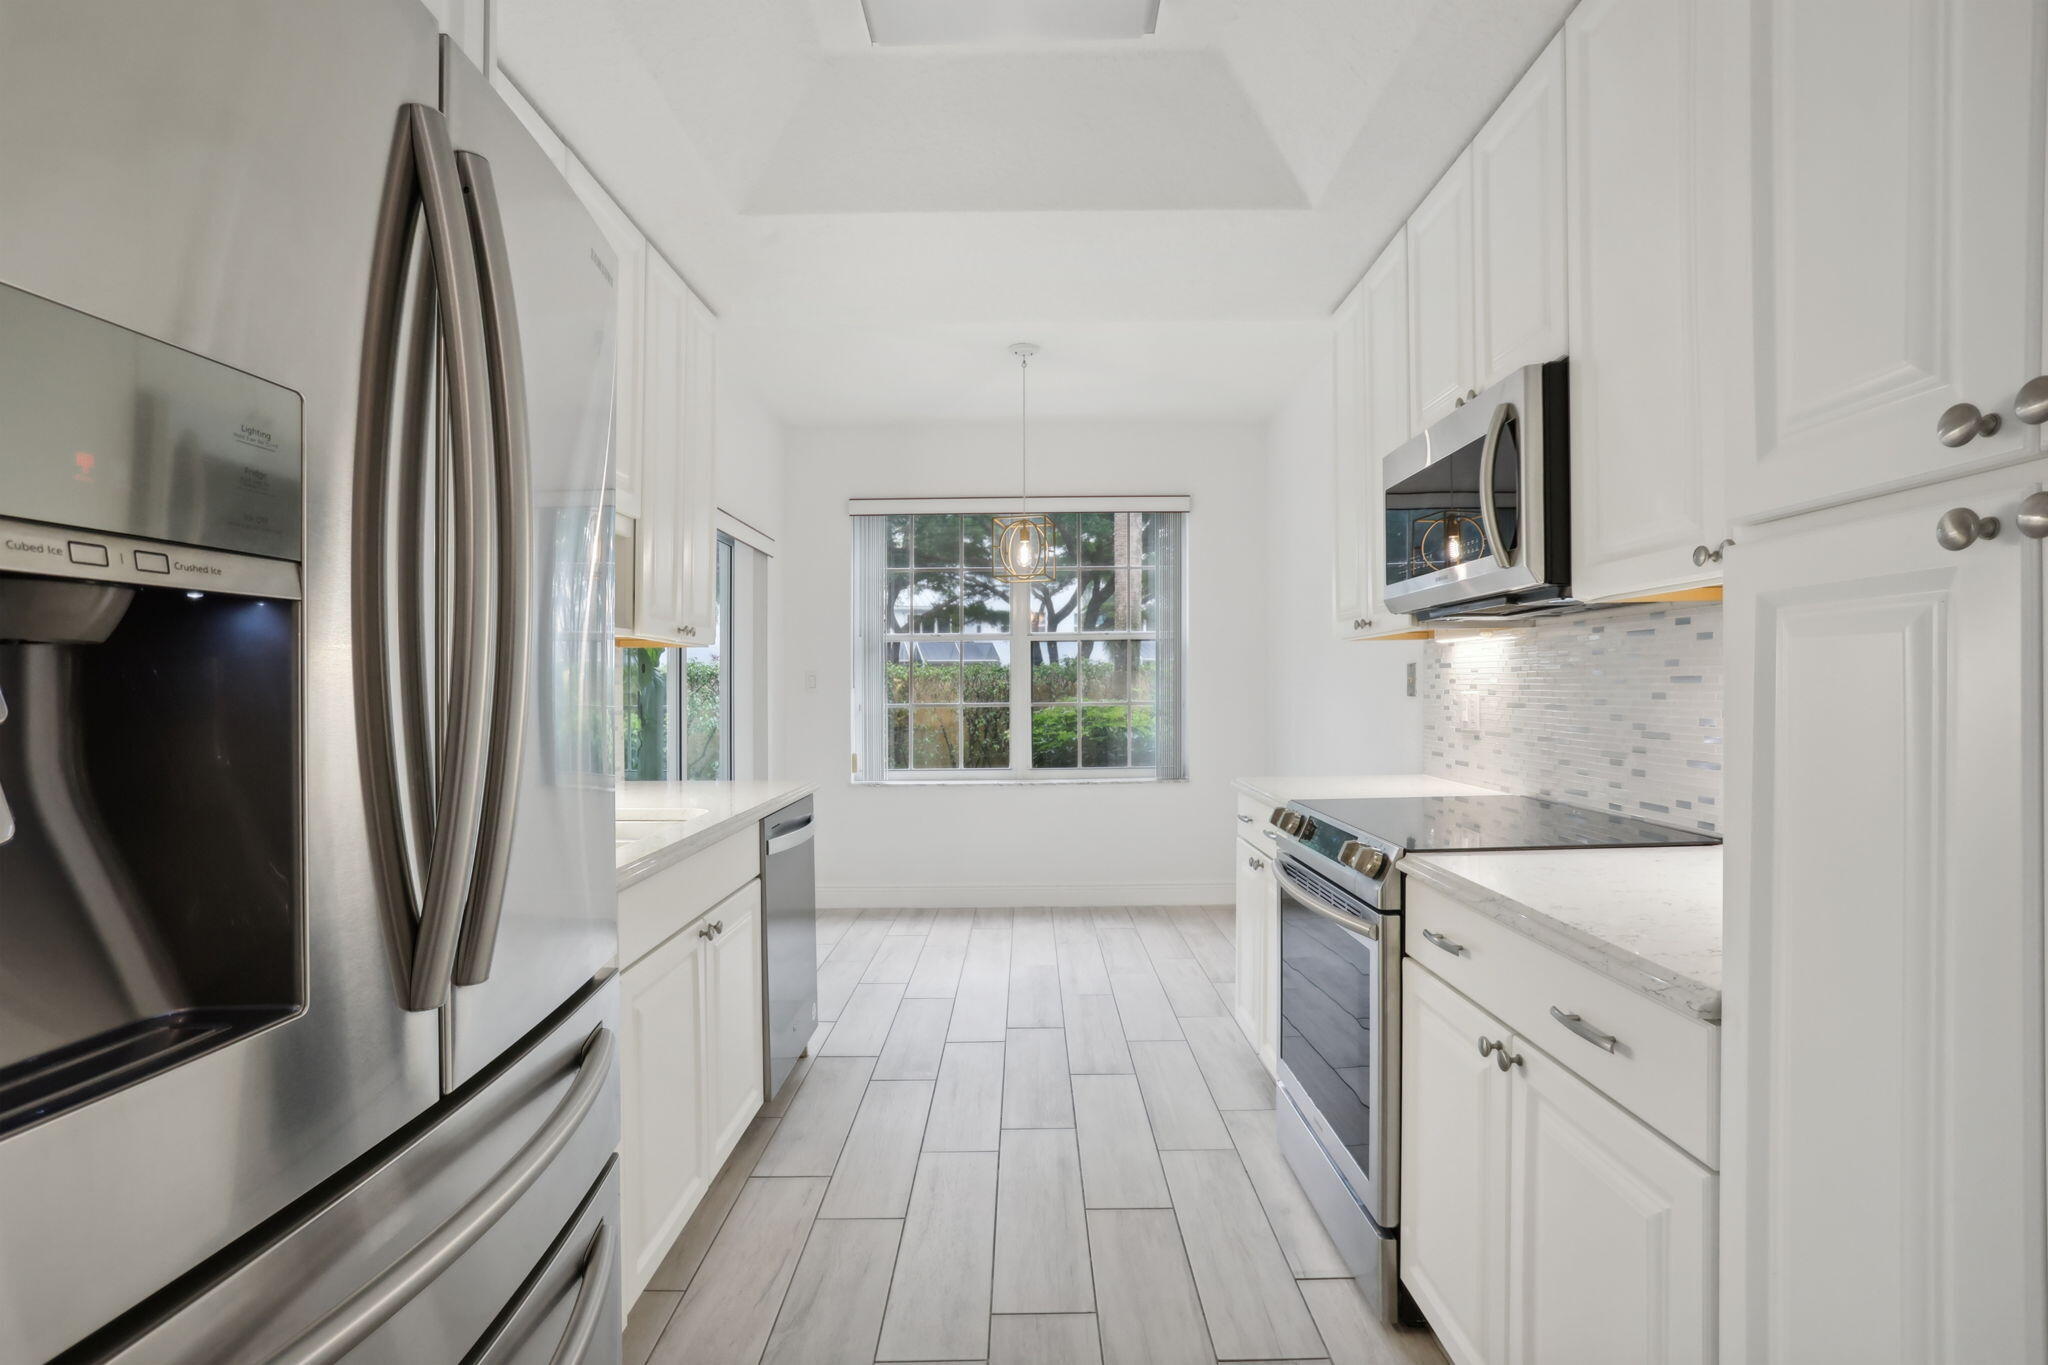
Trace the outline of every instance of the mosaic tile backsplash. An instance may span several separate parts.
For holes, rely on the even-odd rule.
[[[1424,709],[1424,769],[1433,775],[1719,833],[1722,790],[1723,720],[1722,607],[1719,603],[1637,605],[1534,621],[1514,628],[1429,643],[1417,682]]]

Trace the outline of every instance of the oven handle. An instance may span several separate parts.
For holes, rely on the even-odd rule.
[[[1497,563],[1504,568],[1513,567],[1516,551],[1502,542],[1493,484],[1500,436],[1507,424],[1517,418],[1513,403],[1503,402],[1495,405],[1482,448],[1479,470],[1479,488],[1482,522],[1488,545]]]
[[[1381,929],[1379,925],[1312,902],[1300,896],[1290,895],[1289,899],[1297,906],[1331,921],[1367,940],[1378,942],[1381,937]]]

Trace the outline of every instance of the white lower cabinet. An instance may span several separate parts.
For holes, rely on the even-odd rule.
[[[1277,996],[1279,892],[1269,853],[1240,838],[1233,841],[1236,864],[1235,948],[1236,1016],[1242,1030],[1269,1071],[1276,1072],[1278,1040]]]
[[[1404,966],[1402,1175],[1402,1279],[1457,1365],[1705,1365],[1715,1359],[1716,1176],[1490,1014],[1412,961]]]
[[[622,1213],[628,1303],[644,1288],[763,1100],[760,883],[755,879],[631,964],[622,975]]]

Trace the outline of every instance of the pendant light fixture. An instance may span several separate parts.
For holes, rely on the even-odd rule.
[[[1041,348],[1027,341],[1011,344],[1008,351],[1018,358],[1020,369],[1020,510],[1016,516],[996,516],[997,546],[997,579],[1007,583],[1034,583],[1050,581],[1053,527],[1048,516],[1030,513],[1028,489],[1028,368],[1031,359]]]

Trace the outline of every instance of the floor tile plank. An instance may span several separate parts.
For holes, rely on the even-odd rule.
[[[858,986],[866,963],[827,963],[820,965],[817,971],[817,1012],[819,1021],[828,1023],[836,1021],[854,989]]]
[[[1100,944],[1091,927],[1083,938],[1078,932],[1061,938],[1057,941],[1058,968],[1062,992],[1066,995],[1106,995],[1111,993],[1108,971]]]
[[[1199,963],[1191,959],[1171,959],[1155,964],[1155,971],[1177,1017],[1183,1018],[1222,1015],[1228,1013],[1223,996],[1202,969]]]
[[[822,1220],[816,1223],[799,1260],[763,1358],[763,1365],[872,1365],[903,1224],[897,1220]]]
[[[753,1172],[760,1177],[830,1176],[858,1110],[874,1064],[872,1057],[821,1057],[813,1065],[798,1094],[764,1150]]]
[[[873,1080],[908,1079],[929,1080],[937,1078],[953,1004],[949,998],[904,999],[899,1007],[873,1073]]]
[[[1175,958],[1193,958],[1194,953],[1174,921],[1170,910],[1159,906],[1133,910],[1134,926],[1151,959],[1155,962]]]
[[[1069,1069],[1072,1074],[1130,1074],[1133,1068],[1115,999],[1108,995],[1069,996],[1066,1000],[1066,1035]]]
[[[1006,1041],[1001,1125],[1005,1128],[1072,1128],[1073,1114],[1065,1035],[1062,1029],[1044,1028],[1009,1030]]]
[[[1192,953],[1212,982],[1228,984],[1235,980],[1235,951],[1231,938],[1221,932],[1207,915],[1199,910],[1187,909],[1176,915],[1176,925]]]
[[[989,1365],[1100,1365],[1102,1358],[1094,1314],[998,1314],[992,1319]]]
[[[1055,931],[1051,911],[1042,909],[1026,909],[1013,912],[1011,960],[1014,965],[1055,967],[1057,962]]]
[[[998,1151],[1000,1139],[1006,1044],[1000,1043],[946,1043],[925,1135],[924,1151]]]
[[[1304,1297],[1328,1349],[1331,1365],[1447,1365],[1446,1357],[1431,1333],[1426,1330],[1410,1331],[1387,1327],[1375,1317],[1352,1279],[1313,1279],[1298,1281],[1298,1288]]]
[[[960,974],[958,991],[948,1033],[948,1042],[1002,1042],[1007,1031],[1009,972],[1007,961],[976,961],[974,945],[970,945],[967,959]]]
[[[622,1365],[645,1365],[661,1333],[665,1329],[682,1297],[681,1292],[650,1291],[642,1293],[627,1316],[623,1336]]]
[[[1212,1365],[1215,1360],[1202,1309],[1172,1210],[1129,1210],[1090,1210],[1087,1215],[1097,1303],[1097,1317],[1104,1365]]]
[[[886,984],[864,984],[856,986],[821,1050],[821,1056],[878,1056],[887,1037],[897,1009],[903,999],[904,987],[901,983]]]
[[[967,950],[967,941],[964,929],[959,934],[942,936],[939,928],[935,929],[924,938],[921,952],[907,984],[906,998],[952,998],[956,993]]]
[[[764,1179],[750,1179],[649,1360],[651,1365],[685,1365],[705,1361],[757,1361],[769,1337],[827,1184],[824,1179]]]
[[[1002,1134],[996,1213],[992,1310],[997,1313],[1084,1313],[1094,1309],[1080,1162],[1072,1129],[1010,1129]]]
[[[915,1080],[880,1080],[869,1083],[818,1216],[822,1219],[891,1219],[904,1217],[918,1160],[934,1086],[932,1082]]]
[[[1142,972],[1112,972],[1110,978],[1126,1037],[1133,1041],[1180,1040],[1184,1034],[1157,976],[1149,969]]]
[[[1059,976],[1057,966],[1013,963],[1009,985],[1007,1023],[1010,1028],[1062,1027],[1063,1021]]]
[[[1220,1360],[1311,1358],[1325,1354],[1325,1347],[1266,1219],[1243,1165],[1234,1151],[1162,1151],[1161,1158],[1208,1326]]]
[[[1281,1153],[1273,1115],[1263,1110],[1225,1111],[1223,1119],[1290,1268],[1297,1278],[1348,1277],[1351,1273]]]
[[[880,1361],[985,1359],[988,1341],[998,1157],[995,1153],[932,1152],[921,1159],[905,1223],[876,1356]]]
[[[677,1239],[648,1282],[648,1290],[686,1290],[776,1130],[779,1119],[761,1114],[755,1118],[707,1189]]]
[[[1142,1041],[1131,1044],[1133,1061],[1156,1144],[1162,1152],[1171,1149],[1233,1149],[1227,1132],[1187,1042]]]
[[[1277,1084],[1253,1050],[1236,1021],[1226,1016],[1188,1018],[1181,1021],[1186,1038],[1219,1109],[1273,1109]]]
[[[1169,1208],[1170,1198],[1135,1075],[1075,1075],[1072,1081],[1085,1204],[1090,1208]]]
[[[861,979],[863,983],[884,983],[907,984],[923,950],[924,940],[921,934],[892,933],[885,937],[882,945],[870,961]]]
[[[1152,962],[1134,925],[1127,921],[1120,924],[1098,925],[1097,936],[1108,972],[1113,975],[1122,972],[1144,972],[1152,970]]]

